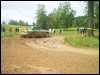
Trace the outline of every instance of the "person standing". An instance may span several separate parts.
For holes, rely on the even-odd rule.
[[[55,33],[55,29],[53,29],[54,34]]]
[[[15,29],[15,32],[17,32],[17,26]]]
[[[3,26],[2,31],[5,32],[5,28]]]
[[[84,34],[84,27],[82,27],[82,34]]]
[[[9,30],[10,34],[12,32],[12,28],[10,26]]]
[[[3,28],[3,32],[5,32],[5,28]]]
[[[60,28],[60,34],[62,30]]]
[[[62,29],[61,31],[63,34],[64,30],[64,29]]]
[[[80,34],[82,34],[82,26],[80,29]]]
[[[17,32],[19,32],[19,26],[17,29]]]
[[[79,33],[79,28],[77,26],[76,30],[76,33]]]
[[[51,32],[51,29],[49,29],[49,32]]]

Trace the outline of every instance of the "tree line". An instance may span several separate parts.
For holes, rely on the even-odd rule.
[[[14,20],[9,20],[11,21],[7,24],[12,25],[18,25],[25,26],[29,25],[27,21],[25,22],[21,20],[18,21]],[[3,20],[2,24],[6,24]]]
[[[66,29],[70,27],[88,27],[88,12],[87,14],[88,8],[88,4],[86,5],[85,10],[85,15],[83,16],[79,16],[75,17],[76,11],[72,9],[70,5],[71,5],[70,2],[65,2],[67,1],[60,3],[59,4],[58,8],[54,8],[52,12],[48,14],[47,15],[47,11],[45,9],[45,5],[43,4],[38,4],[37,7],[38,7],[36,11],[36,15],[35,18],[37,19],[35,24],[35,22],[33,22],[33,25],[39,26],[43,28],[43,29],[47,29],[52,28],[50,29],[56,28],[54,29],[58,28],[62,28]],[[94,1],[94,15],[95,15],[93,19],[94,20],[93,24],[94,22],[94,27],[97,28],[99,28],[99,3],[98,1]],[[29,25],[27,21],[25,22],[21,20],[18,22],[15,20],[9,20],[11,21],[7,24],[18,25],[27,25],[25,26]],[[3,20],[2,24],[6,23],[4,21]]]
[[[85,8],[86,14],[83,16],[79,16],[75,17],[76,11],[72,9],[70,5],[71,5],[70,2],[62,2],[64,3],[59,3],[59,4],[58,8],[54,8],[52,12],[47,15],[46,13],[47,11],[45,9],[45,5],[39,4],[38,3],[38,8],[36,12],[36,20],[37,18],[36,25],[39,26],[40,26],[45,29],[54,28],[62,28],[67,29],[69,27],[88,27],[88,2],[86,2],[87,4]],[[94,15],[93,18],[93,24],[94,28],[99,28],[99,2],[97,1],[92,1],[94,2],[93,9],[94,14],[93,12]]]

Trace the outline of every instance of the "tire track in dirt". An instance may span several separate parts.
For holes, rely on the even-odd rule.
[[[3,65],[2,63],[2,70],[4,73],[15,73],[13,74],[20,73],[25,74],[26,73],[27,75],[28,71],[29,71],[29,75],[31,73],[56,73],[56,70],[51,68],[41,67],[43,66],[38,66],[38,67],[34,65],[33,66],[26,64],[27,61],[23,61],[21,60],[18,62],[22,62],[21,61],[25,64],[22,65],[24,66],[12,63],[9,62]],[[7,49],[9,50],[10,48],[10,51],[13,51],[11,52],[15,54],[15,51],[13,50],[16,50],[16,52],[24,53],[27,54],[23,51],[28,50],[32,50],[32,48],[28,47],[25,43],[25,41],[31,39],[21,38],[11,38],[13,39],[8,38],[4,40],[8,42],[5,43],[9,44],[9,45]],[[36,38],[32,39],[31,40],[32,42],[33,40],[36,44],[36,41],[37,43]],[[7,67],[9,68],[5,70],[6,67]],[[13,57],[17,58],[16,56]],[[20,56],[18,56],[19,59]],[[25,70],[24,70],[22,69],[27,69]],[[24,59],[23,56],[22,58]],[[30,70],[26,70],[28,69]],[[9,71],[10,69],[10,72]],[[32,71],[33,69],[33,72]]]
[[[88,54],[99,55],[99,50],[93,50],[93,48],[90,52],[90,50],[85,48],[85,49],[73,47],[66,44],[63,44],[64,40],[64,37],[60,36],[56,37],[48,38],[43,38],[42,40],[40,39],[37,40],[36,38],[35,41],[27,40],[26,43],[28,46],[35,47],[35,48],[48,50],[55,51],[61,51],[59,52],[65,51],[78,52],[79,53]]]
[[[62,73],[66,74],[73,73],[75,74],[80,73],[86,74],[87,73],[99,73],[99,67],[98,54],[99,54],[98,50],[91,50],[91,51],[88,49],[84,50],[84,49],[72,47],[68,45],[63,44],[63,38],[66,36],[52,36],[54,37],[42,38],[22,38],[16,37],[18,38],[5,38],[1,39],[1,72],[2,74],[6,73],[11,74],[21,74],[19,73],[26,74],[55,74]]]

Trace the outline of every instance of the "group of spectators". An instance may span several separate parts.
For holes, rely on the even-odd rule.
[[[5,32],[7,30],[3,27],[1,27],[1,32]],[[15,30],[15,32],[19,32],[19,27],[16,27]],[[12,28],[10,26],[9,30],[10,34],[12,32]]]
[[[56,29],[49,29],[49,32],[51,32],[55,33],[56,31]],[[60,29],[60,33],[63,33],[64,31],[64,29]]]
[[[54,32],[55,34],[56,30],[54,29],[49,29],[49,32]]]
[[[86,33],[86,31],[87,29],[83,27],[79,28],[77,26],[76,31],[76,33],[80,34],[78,33],[82,34]],[[3,27],[1,27],[1,32],[5,32],[7,30]],[[19,27],[16,27],[15,30],[15,32],[19,32]],[[51,30],[50,28],[49,31],[49,32],[53,31],[55,34],[56,30],[55,29]],[[12,28],[10,26],[9,30],[10,34],[12,32]],[[60,33],[63,33],[65,31],[62,29],[60,29]]]
[[[82,34],[86,33],[86,31],[87,29],[83,27],[82,26],[79,30],[78,26],[76,29],[76,33],[80,34],[78,33]]]
[[[16,27],[15,30],[15,32],[19,32],[19,27]]]

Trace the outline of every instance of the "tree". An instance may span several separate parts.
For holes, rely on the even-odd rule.
[[[14,25],[18,25],[18,23],[15,19],[14,24]]]
[[[2,23],[2,24],[6,24],[4,20]]]
[[[45,5],[38,4],[38,8],[36,12],[36,16],[37,14],[36,19],[37,17],[36,25],[42,27],[40,28],[46,29],[47,28],[46,23],[46,18],[47,18],[45,9]]]
[[[59,28],[59,21],[57,20],[58,16],[57,13],[57,9],[55,7],[52,12],[48,14],[46,22],[47,26],[47,29],[51,28],[51,29],[55,28],[53,29]]]
[[[35,26],[35,22],[31,23]]]
[[[77,27],[76,20],[74,18],[72,25],[73,27]]]
[[[94,9],[93,8],[94,2],[92,1],[88,1],[88,36],[93,36],[94,35],[93,30],[93,26],[94,28],[93,23],[93,19],[94,15],[93,11]]]
[[[94,26],[95,28],[99,28],[99,1],[94,1]]]
[[[47,29],[51,28],[52,30],[54,27],[54,14],[51,12],[52,13],[48,14],[46,24],[47,22]]]
[[[19,21],[19,25],[22,25],[22,21],[20,19]]]
[[[11,21],[7,24],[14,25],[14,20],[9,20]]]
[[[93,4],[94,15],[92,16],[94,16],[93,20],[93,24],[95,28],[99,28],[99,1],[93,1],[94,6]],[[88,11],[87,13],[88,9],[88,1],[85,2],[87,3],[85,9],[84,10],[85,16],[89,16],[88,15]],[[87,17],[87,18],[88,18],[89,17]]]
[[[70,3],[68,2],[62,2],[64,3],[60,3],[58,7],[58,12],[57,10],[58,17],[59,27],[63,28],[67,28],[72,26],[72,23],[74,19],[74,16],[76,12],[72,9],[71,10]]]
[[[27,21],[26,21],[25,25],[28,26],[29,25]]]
[[[25,25],[24,21],[20,20],[19,21],[19,25],[23,25],[21,26]]]

